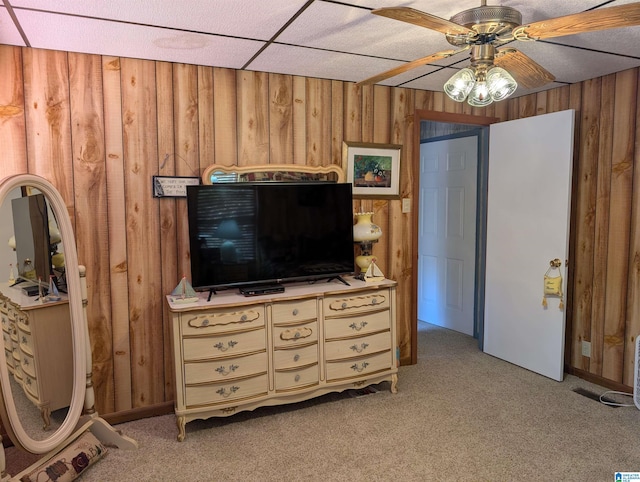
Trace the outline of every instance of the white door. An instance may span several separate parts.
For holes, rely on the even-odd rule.
[[[470,136],[420,144],[420,176],[418,300],[418,319],[430,323],[470,335],[474,334],[474,287],[475,267],[478,136]]]
[[[562,259],[562,274],[566,293],[565,261],[568,255],[571,173],[572,169],[574,112],[571,110],[491,125],[490,130],[485,290],[484,352],[559,381],[563,379],[565,315],[557,298],[549,299],[547,309],[542,305],[543,293],[543,279],[552,259]]]

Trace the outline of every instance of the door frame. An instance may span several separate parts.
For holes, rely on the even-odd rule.
[[[412,207],[413,216],[412,225],[412,258],[417,271],[418,251],[419,196],[420,168],[420,125],[422,121],[427,121],[456,124],[476,125],[482,127],[487,127],[491,124],[499,122],[499,118],[423,110],[417,109],[414,115],[414,143],[412,156],[414,160],[413,167],[412,194],[413,192]],[[411,364],[417,364],[417,325],[418,275],[416,271],[412,277],[412,298],[414,302],[411,307],[412,324],[411,329]],[[484,249],[484,227],[475,234],[482,242],[482,249]],[[475,274],[477,280],[479,272]],[[482,201],[486,203],[486,198]]]

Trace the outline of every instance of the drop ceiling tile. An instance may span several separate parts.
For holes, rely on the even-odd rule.
[[[170,1],[119,0],[99,1],[60,0],[10,0],[17,14],[23,8],[59,12],[71,15],[124,21],[144,25],[169,27],[193,32],[210,33],[253,39],[268,40],[305,4],[307,0],[204,0]]]
[[[443,35],[434,31],[395,20],[371,14],[369,10],[337,4],[322,2],[315,2],[308,8],[277,38],[277,42],[325,49],[334,51],[363,54],[384,58],[409,61],[442,50],[452,48]]]
[[[4,7],[0,7],[0,44],[19,46],[25,46],[25,43],[15,25],[8,12]]]
[[[603,53],[592,52],[565,46],[555,45],[540,41],[532,43],[526,42],[519,42],[516,47],[554,75],[559,83],[573,83],[640,66],[640,58],[635,59]]]
[[[373,59],[363,56],[301,47],[276,44],[271,44],[247,67],[251,70],[283,73],[293,75],[297,75],[357,82],[385,70],[401,65],[401,62],[384,59]]]
[[[33,47],[38,48],[129,57],[233,68],[240,68],[263,46],[264,42],[210,35],[192,33],[159,28],[60,15],[25,10],[16,13],[23,28]]]

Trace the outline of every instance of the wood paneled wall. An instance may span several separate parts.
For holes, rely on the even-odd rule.
[[[511,100],[481,109],[455,103],[440,93],[379,86],[356,88],[354,83],[190,65],[0,46],[0,138],[2,175],[29,172],[48,178],[62,193],[75,227],[80,262],[88,266],[90,332],[98,410],[106,414],[156,405],[174,399],[174,390],[167,310],[163,298],[190,269],[185,199],[152,198],[152,175],[198,176],[210,163],[248,165],[291,163],[315,165],[341,164],[342,140],[402,144],[401,195],[411,199],[418,170],[415,159],[417,111],[424,110],[493,117],[508,120],[571,108],[577,111],[575,191],[572,268],[574,289],[567,335],[570,367],[608,383],[632,385],[633,340],[640,331],[640,248],[639,223],[640,170],[634,169],[640,150],[637,140],[638,69]],[[398,282],[398,329],[402,364],[411,363],[415,264],[411,256],[415,213],[401,213],[401,200],[355,200],[354,210],[372,210],[385,235],[375,248],[383,272]],[[581,357],[581,340],[592,342],[592,358]]]

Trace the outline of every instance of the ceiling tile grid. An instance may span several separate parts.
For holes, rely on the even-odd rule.
[[[440,32],[370,13],[374,8],[406,6],[446,19],[464,10],[480,6],[481,0],[380,0],[191,0],[187,2],[160,0],[111,0],[107,2],[89,2],[80,0],[0,0],[0,44],[118,56],[279,73],[356,82],[436,52],[453,48]],[[536,89],[517,88],[515,96],[556,87],[640,66],[640,27],[636,26],[553,38],[536,42],[511,42],[508,47],[515,47],[553,74],[557,80]],[[593,9],[636,3],[629,0],[487,0],[488,5],[508,6],[521,12],[524,24]],[[378,83],[384,85],[441,91],[445,81],[458,70],[471,64],[468,51],[406,72]]]

